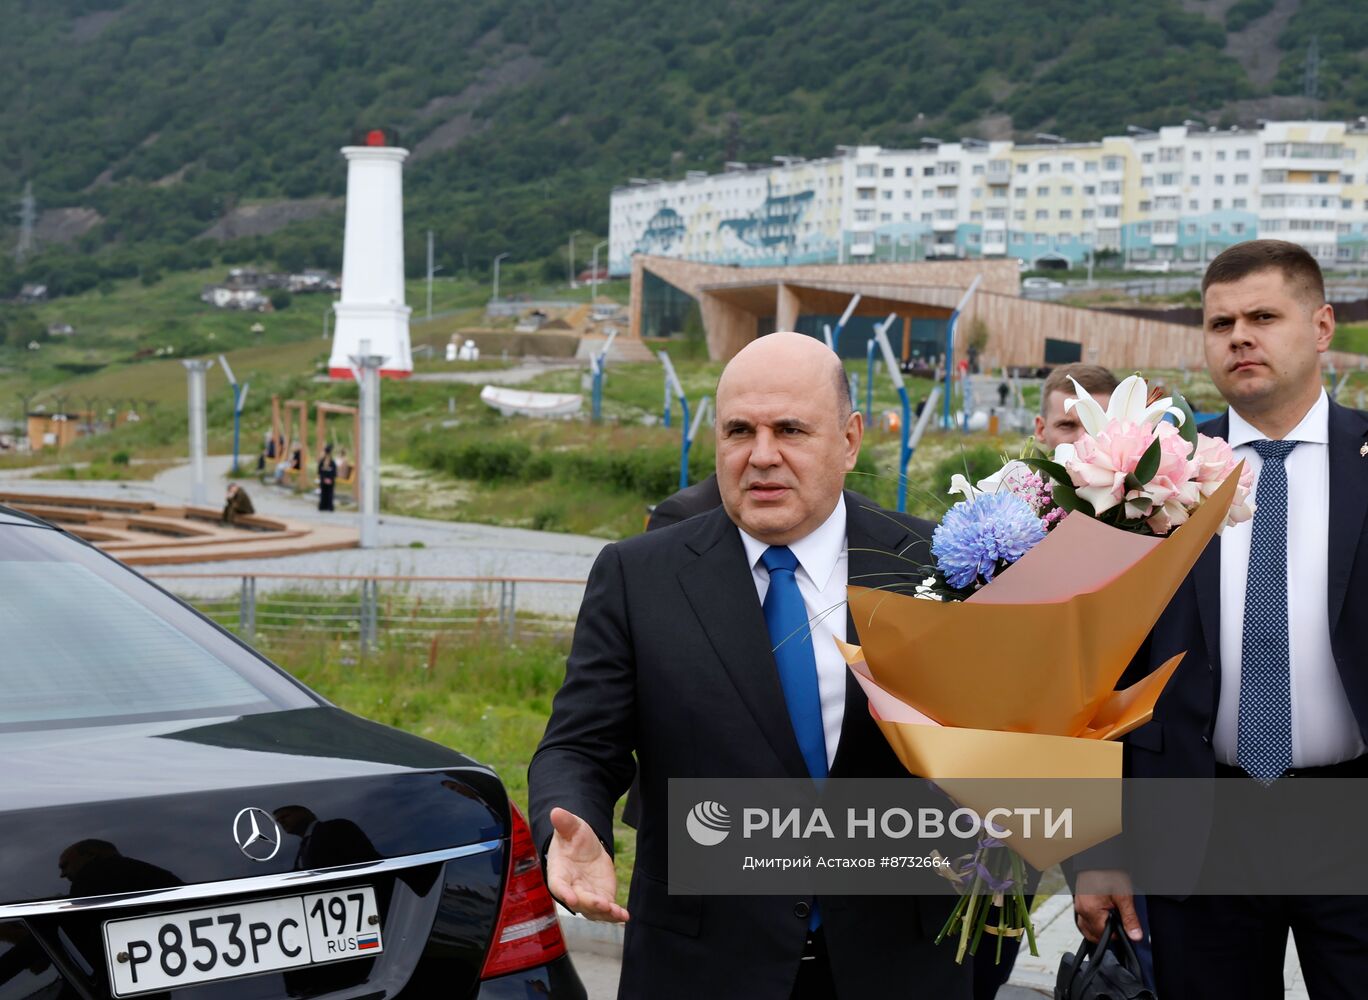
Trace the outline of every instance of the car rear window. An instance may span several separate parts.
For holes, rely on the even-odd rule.
[[[205,620],[125,568],[92,549],[54,531],[38,527],[0,526],[0,731],[234,715],[319,704],[302,689]]]

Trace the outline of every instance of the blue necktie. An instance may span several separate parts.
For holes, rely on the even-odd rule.
[[[1242,660],[1238,711],[1237,762],[1248,774],[1267,785],[1278,778],[1292,765],[1292,745],[1287,560],[1287,479],[1285,459],[1299,442],[1261,440],[1250,443],[1263,460],[1259,478],[1247,575],[1242,637]]]
[[[807,611],[796,581],[797,558],[787,546],[771,546],[760,557],[769,574],[769,584],[762,607],[785,699],[796,739],[810,775],[818,780],[828,775],[827,755],[815,658]],[[808,923],[809,930],[814,930],[821,925],[821,913],[814,899]]]
[[[762,606],[782,687],[796,739],[810,775],[815,778],[825,778],[828,772],[827,757],[815,657],[806,608],[796,581],[797,559],[787,546],[771,546],[760,557],[769,574],[769,586]]]

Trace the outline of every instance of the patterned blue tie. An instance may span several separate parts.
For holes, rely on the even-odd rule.
[[[771,546],[761,556],[761,562],[769,572],[769,584],[763,604],[764,617],[771,640],[781,685],[798,745],[811,776],[820,779],[828,775],[827,755],[815,658],[807,612],[794,574],[799,561],[787,546]]]
[[[1292,744],[1287,564],[1287,479],[1285,459],[1299,442],[1259,440],[1250,443],[1263,460],[1259,478],[1247,575],[1242,640],[1242,661],[1238,712],[1237,761],[1250,776],[1268,785],[1292,766]]]

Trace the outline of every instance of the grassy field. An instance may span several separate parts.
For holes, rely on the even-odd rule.
[[[301,362],[307,366],[314,354],[326,354],[325,319],[331,324],[332,294],[295,294],[286,308],[267,313],[221,310],[198,300],[202,286],[225,280],[227,265],[200,271],[172,273],[149,287],[134,279],[113,283],[109,288],[38,304],[27,311],[43,327],[64,322],[76,330],[75,336],[44,339],[36,351],[13,346],[0,351],[0,414],[16,409],[20,392],[51,404],[60,393],[68,396],[67,406],[77,406],[81,395],[161,400],[183,390],[184,372],[174,359],[227,353],[240,379],[250,379],[253,373],[286,374],[301,371]],[[455,328],[474,325],[500,325],[483,320],[483,307],[490,295],[489,284],[462,279],[437,277],[433,283],[433,319],[426,320],[426,280],[407,281],[406,298],[413,309],[412,344],[444,345]],[[505,267],[501,290],[506,297],[588,301],[590,289],[546,286],[536,280],[534,267]],[[626,282],[600,283],[600,296],[626,298]],[[19,310],[16,306],[0,303],[0,310]],[[294,349],[275,353],[286,344]]]
[[[1355,324],[1341,324],[1337,326],[1335,335],[1332,345],[1332,349],[1368,355],[1368,323],[1359,323]]]

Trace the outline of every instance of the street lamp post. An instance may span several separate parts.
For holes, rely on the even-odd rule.
[[[497,302],[499,298],[500,262],[511,255],[508,251],[495,256],[493,263],[494,270],[493,277],[493,292],[492,301]]]
[[[349,357],[359,385],[361,428],[359,481],[360,547],[364,549],[378,546],[378,524],[380,448],[380,388],[379,369],[388,358],[370,352],[370,340],[361,340],[359,354]]]
[[[610,240],[603,240],[595,245],[593,249],[593,257],[591,279],[591,305],[596,301],[598,278],[598,258],[599,250],[609,244]]]
[[[207,504],[207,494],[205,478],[206,428],[205,374],[214,364],[214,360],[200,359],[186,359],[181,361],[186,370],[188,379],[188,410],[191,466],[192,470],[191,504],[202,505]]]

